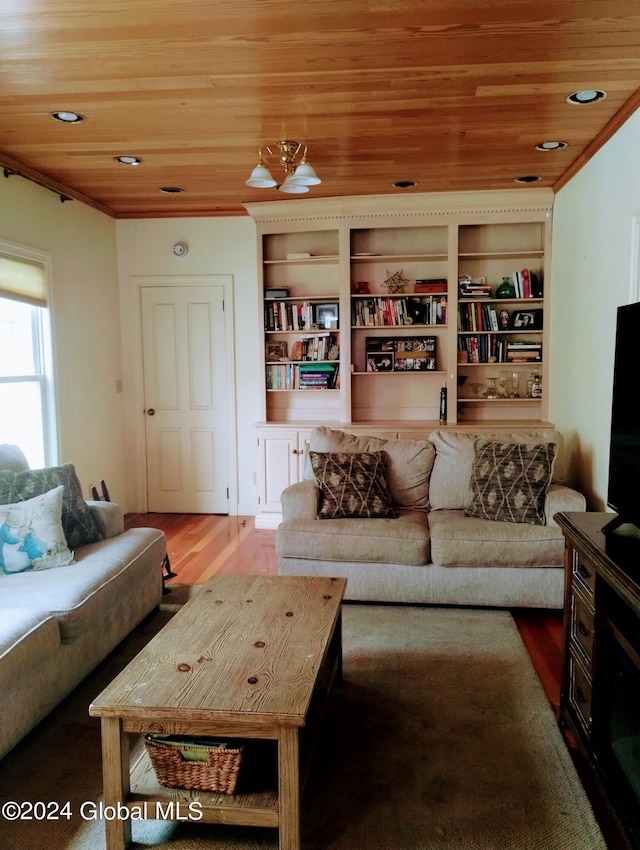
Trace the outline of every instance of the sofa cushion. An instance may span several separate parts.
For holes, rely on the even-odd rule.
[[[465,515],[491,520],[544,525],[545,521],[544,507],[547,487],[550,482],[552,468],[557,446],[553,443],[530,445],[480,440],[475,440],[475,458],[471,476],[472,500],[465,510]]]
[[[58,621],[62,643],[68,643],[95,630],[95,624],[113,618],[122,622],[126,620],[128,610],[139,606],[139,570],[152,571],[157,588],[161,586],[161,554],[149,561],[149,553],[160,549],[157,542],[165,540],[163,533],[154,529],[133,528],[114,538],[87,545],[75,551],[76,562],[71,565],[38,573],[30,571],[2,577],[0,581],[0,622],[6,610],[21,605],[26,600],[37,610],[50,612]],[[96,642],[102,639],[96,635]]]
[[[562,567],[564,560],[564,539],[559,527],[495,521],[465,516],[462,510],[439,510],[429,514],[432,562],[438,566],[537,567]]]
[[[16,504],[0,505],[0,574],[20,572],[24,570],[42,570],[70,564],[73,560],[73,556],[68,547],[61,524],[63,486],[60,485],[47,493]]]
[[[8,470],[16,472],[28,469],[29,465],[26,457],[20,448],[15,445],[6,443],[0,445],[0,470]]]
[[[312,431],[309,442],[310,451],[323,452],[368,452],[385,451],[388,456],[388,483],[392,503],[397,506],[425,510],[429,510],[429,482],[435,458],[435,449],[428,440],[383,439],[370,436],[358,436],[324,426],[319,426]],[[305,470],[305,478],[311,479],[315,478],[310,463]]]
[[[48,662],[58,652],[60,645],[60,633],[56,620],[45,611],[29,608],[16,607],[3,610],[0,620],[0,691],[5,691],[10,684],[24,676],[24,671],[29,670],[44,662]]]
[[[321,493],[318,517],[322,519],[335,518],[354,518],[395,517],[396,515],[391,505],[387,476],[387,455],[383,452],[347,452],[329,453],[310,451],[310,458],[316,481]]]
[[[72,463],[65,463],[58,467],[52,467],[36,470],[25,470],[20,472],[0,471],[0,504],[8,504],[26,500],[42,494],[60,485],[64,486],[62,514],[62,525],[69,549],[73,550],[83,545],[97,541],[101,538],[90,510],[83,498],[81,486]]]
[[[540,428],[529,431],[450,431],[443,429],[434,432],[428,437],[435,450],[435,458],[429,484],[429,498],[431,510],[454,510],[466,508],[471,501],[471,474],[475,456],[475,441],[478,437],[488,441],[499,441],[505,443],[529,444],[554,443],[557,447],[556,457],[553,467],[551,480],[556,483],[562,482],[562,435],[554,428]]]
[[[303,520],[285,521],[279,525],[276,538],[276,548],[279,556],[312,560],[343,562],[398,564],[421,566],[429,563],[430,557],[429,531],[426,514],[422,512],[399,509],[398,518]]]

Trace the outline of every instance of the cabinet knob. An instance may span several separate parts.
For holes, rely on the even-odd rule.
[[[584,637],[588,637],[590,634],[590,630],[582,621],[578,621],[577,626],[578,630]]]
[[[148,408],[146,412],[148,416],[154,416],[156,411],[152,408]]]

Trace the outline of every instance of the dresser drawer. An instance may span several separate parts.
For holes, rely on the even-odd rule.
[[[580,594],[573,592],[571,602],[571,638],[581,647],[590,665],[593,652],[594,616],[591,606],[582,598]]]
[[[569,666],[569,701],[576,714],[585,734],[590,735],[592,720],[591,716],[592,688],[591,679],[573,650],[570,655]]]
[[[582,587],[589,598],[593,598],[595,586],[596,569],[584,558],[581,553],[574,551],[573,556],[573,574],[574,580]]]

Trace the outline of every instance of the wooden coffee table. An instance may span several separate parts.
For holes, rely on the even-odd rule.
[[[216,576],[191,599],[92,703],[88,713],[101,718],[104,792],[104,806],[115,806],[115,811],[144,812],[151,818],[179,813],[174,819],[184,819],[194,801],[202,822],[278,827],[280,850],[300,850],[300,801],[307,765],[301,763],[301,738],[304,734],[305,755],[333,683],[342,673],[341,605],[347,580],[335,578],[260,576]],[[270,740],[278,761],[275,787],[231,795],[166,788],[158,783],[146,751],[130,766],[129,736],[150,732],[164,734],[190,734],[225,739],[241,738]],[[131,820],[127,817],[105,818],[107,850],[124,850],[131,841]]]

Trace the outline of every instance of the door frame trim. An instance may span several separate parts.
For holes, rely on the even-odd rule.
[[[227,385],[228,407],[227,417],[228,439],[228,453],[227,476],[229,490],[228,515],[238,516],[238,473],[237,440],[236,385],[234,299],[233,274],[210,274],[212,275],[130,276],[131,290],[136,292],[135,305],[136,316],[132,324],[136,335],[136,348],[139,354],[135,359],[135,366],[132,370],[132,391],[129,408],[142,413],[133,420],[135,424],[133,438],[135,465],[135,490],[136,512],[146,513],[148,509],[146,448],[146,429],[145,425],[142,320],[142,289],[149,287],[207,286],[222,286],[224,294],[225,341],[227,348]]]

